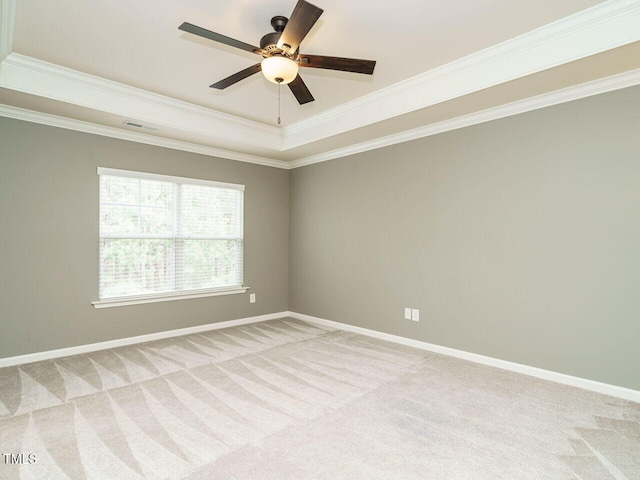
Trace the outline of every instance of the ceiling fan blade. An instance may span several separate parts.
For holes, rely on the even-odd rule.
[[[260,55],[265,51],[260,48],[211,31],[186,22],[178,27],[180,30],[197,35],[201,37],[205,38],[234,47],[253,53]]]
[[[288,84],[289,87],[299,103],[301,105],[314,101],[314,98],[299,74],[298,74],[294,80]]]
[[[259,63],[254,65],[236,73],[214,84],[210,85],[211,88],[219,89],[221,90],[226,88],[256,73],[261,71],[261,63]]]
[[[303,0],[299,0],[294,9],[276,45],[279,48],[286,50],[290,53],[296,52],[301,42],[311,29],[323,12],[323,10]]]
[[[302,67],[306,67],[326,69],[372,75],[377,61],[357,59],[325,56],[298,54],[299,64]]]

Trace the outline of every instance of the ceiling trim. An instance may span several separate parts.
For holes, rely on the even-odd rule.
[[[410,130],[315,155],[304,157],[290,162],[261,156],[238,153],[233,151],[126,130],[0,104],[0,116],[134,142],[249,163],[284,169],[292,169],[327,161],[450,131],[551,106],[640,84],[640,68],[630,71],[529,98]]]
[[[204,136],[212,142],[218,140],[259,147],[276,152],[281,152],[442,102],[629,43],[640,40],[640,0],[611,0],[552,23],[520,36],[393,85],[289,126],[280,128],[184,102],[11,52],[0,64],[0,87],[6,88],[117,115],[152,126],[173,128]],[[10,33],[13,29],[15,0],[0,0],[2,4],[2,31],[0,48],[10,48]]]
[[[15,13],[15,0],[0,0],[0,63],[8,56],[12,49],[13,36]]]
[[[281,128],[227,114],[11,52],[16,0],[0,0],[0,87],[113,114],[151,126],[170,128],[203,136],[203,142],[227,141],[242,146],[256,146],[278,153],[471,93],[566,63],[640,40],[640,0],[610,0],[512,39],[380,90],[292,125]],[[620,75],[555,92],[334,150],[297,159],[292,162],[146,134],[0,105],[0,115],[70,129],[158,146],[286,169],[296,168],[459,128],[635,84],[637,70]],[[631,83],[616,87],[617,80]]]
[[[283,151],[300,146],[468,94],[640,40],[640,2],[636,0],[612,0],[551,23],[537,29],[393,85],[283,128]]]
[[[434,135],[531,111],[596,95],[640,84],[640,69],[630,71],[525,99],[436,123],[339,149],[298,159],[290,163],[291,169],[331,160],[425,137]]]
[[[223,149],[182,141],[165,138],[139,132],[134,132],[121,129],[68,118],[0,104],[0,116],[35,123],[118,139],[178,150],[226,159],[261,165],[284,169],[290,169],[290,162],[265,157],[240,153]]]
[[[218,139],[236,142],[243,145],[252,145],[277,151],[281,149],[281,135],[278,128],[192,104],[50,63],[16,53],[10,53],[2,62],[0,69],[0,87],[22,92],[122,116],[128,119],[152,125],[169,127]]]

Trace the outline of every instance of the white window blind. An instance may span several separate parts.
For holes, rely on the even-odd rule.
[[[100,168],[100,265],[99,294],[101,300],[127,297],[144,297],[167,294],[190,294],[201,291],[213,291],[243,286],[243,205],[244,185],[238,185],[120,170]]]

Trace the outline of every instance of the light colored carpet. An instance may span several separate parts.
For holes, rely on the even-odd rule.
[[[126,479],[149,478],[302,480],[307,479],[487,479],[640,480],[640,404],[630,402],[346,332],[322,328],[292,319],[284,319],[0,369],[0,454],[35,454],[35,464],[8,465],[6,456],[0,457],[0,479]]]

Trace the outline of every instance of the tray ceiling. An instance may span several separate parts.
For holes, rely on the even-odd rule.
[[[449,2],[403,0],[385,2],[314,0],[325,12],[300,47],[304,53],[378,60],[373,77],[306,68],[300,72],[316,100],[300,107],[286,87],[282,92],[282,126],[276,126],[278,88],[257,74],[221,92],[208,85],[257,62],[259,57],[182,32],[177,28],[184,20],[255,45],[270,30],[269,19],[275,15],[289,16],[296,1],[253,2],[246,0],[210,1],[108,0],[1,0],[0,99],[3,115],[54,124],[66,121],[65,128],[105,127],[98,133],[130,138],[147,136],[146,141],[175,148],[198,149],[211,154],[287,168],[314,158],[338,157],[358,146],[362,149],[384,137],[403,139],[401,135],[449,119],[625,73],[624,81],[608,81],[609,89],[638,83],[640,25],[640,1],[554,0],[454,0]],[[122,124],[128,119],[149,127],[141,131]],[[479,100],[489,88],[491,100]]]

